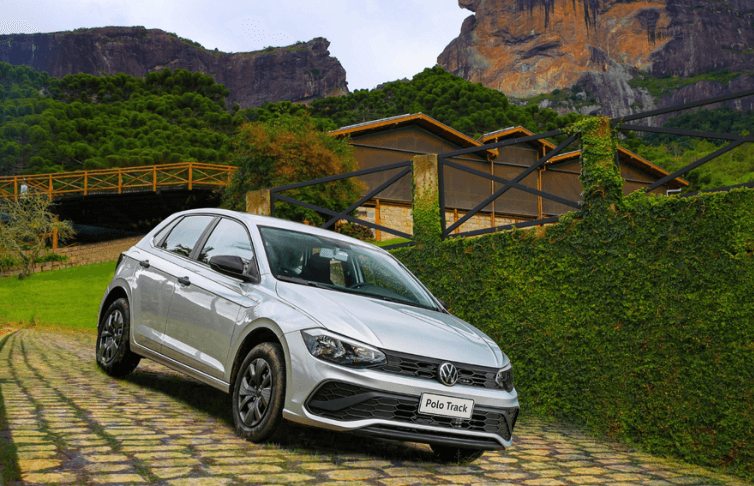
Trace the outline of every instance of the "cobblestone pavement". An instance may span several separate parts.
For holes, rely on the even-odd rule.
[[[341,483],[379,485],[440,484],[551,485],[722,485],[743,484],[735,479],[675,461],[658,458],[585,435],[575,429],[522,416],[517,427],[513,447],[503,452],[489,452],[471,465],[445,465],[433,461],[430,449],[426,445],[370,440],[302,427],[291,427],[275,445],[255,445],[242,440],[234,434],[227,395],[144,359],[131,377],[116,381],[99,372],[94,362],[94,335],[83,333],[0,329],[0,470],[0,483],[13,484],[163,484],[168,485],[317,484]],[[20,475],[22,482],[7,482]]]

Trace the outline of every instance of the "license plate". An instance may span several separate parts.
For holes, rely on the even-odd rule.
[[[418,412],[423,414],[466,419],[470,419],[473,413],[474,401],[470,399],[463,399],[426,393],[422,393]]]

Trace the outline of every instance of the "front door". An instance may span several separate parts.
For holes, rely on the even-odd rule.
[[[232,255],[241,257],[247,265],[256,265],[254,254],[246,227],[234,220],[223,217],[214,229],[192,263],[189,278],[178,281],[170,306],[161,353],[217,378],[223,378],[226,363],[238,315],[242,308],[251,306],[251,300],[245,296],[250,287],[239,279],[224,275],[211,269],[207,261],[214,255]]]

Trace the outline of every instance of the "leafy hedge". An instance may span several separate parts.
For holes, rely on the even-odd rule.
[[[648,196],[637,192],[625,198],[616,211],[589,212],[582,218],[573,212],[562,216],[558,224],[543,228],[500,233],[472,239],[455,239],[419,248],[395,250],[395,254],[457,315],[479,327],[499,343],[514,364],[523,413],[560,417],[585,424],[592,431],[632,442],[651,452],[676,456],[693,463],[720,468],[749,479],[754,479],[754,301],[754,190],[742,190],[685,198]]]

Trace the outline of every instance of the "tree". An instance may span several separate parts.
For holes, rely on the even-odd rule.
[[[15,201],[11,199],[0,199],[0,214],[8,218],[0,224],[0,249],[18,256],[22,262],[22,270],[19,276],[20,280],[30,275],[37,259],[46,246],[46,237],[57,230],[59,239],[65,239],[73,234],[71,223],[67,221],[56,221],[50,210],[52,203],[45,194],[27,193]]]
[[[245,211],[245,197],[249,191],[280,186],[349,172],[357,170],[357,164],[346,141],[337,139],[315,128],[314,123],[308,116],[294,116],[284,114],[268,121],[243,124],[233,141],[235,150],[231,163],[239,166],[223,196],[223,207]],[[350,178],[344,180],[287,191],[284,195],[299,200],[340,212],[359,199],[363,188],[357,180]],[[307,220],[315,224],[323,224],[324,218],[314,211],[290,204],[276,203],[275,216],[296,221]]]

